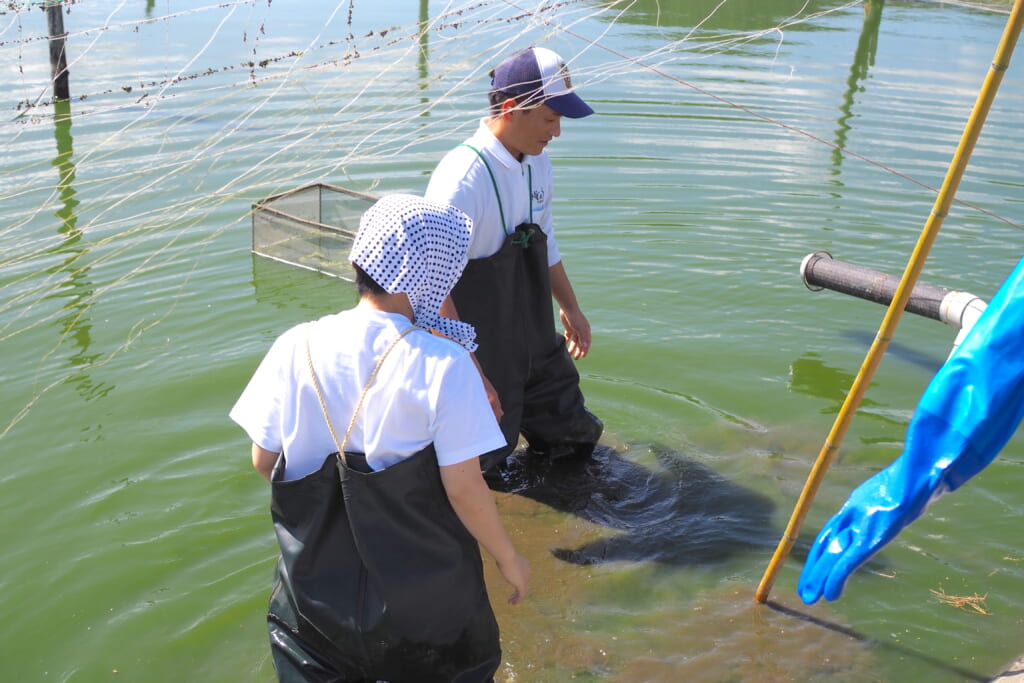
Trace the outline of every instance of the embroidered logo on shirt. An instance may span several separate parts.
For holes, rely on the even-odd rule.
[[[535,203],[542,204],[544,201],[545,195],[543,189],[534,189],[532,193],[532,197]]]

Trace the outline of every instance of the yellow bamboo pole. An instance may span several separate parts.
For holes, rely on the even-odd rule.
[[[839,447],[851,420],[893,335],[919,276],[931,247],[953,200],[958,186],[1020,34],[1024,15],[1024,0],[1016,0],[991,66],[977,99],[939,193],[879,329],[810,473],[782,538],[767,568],[755,595],[755,601],[765,603],[777,575],[796,540],[811,503],[832,460]]]

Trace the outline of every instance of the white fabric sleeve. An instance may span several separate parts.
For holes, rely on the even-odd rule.
[[[425,195],[426,199],[450,204],[460,209],[469,216],[473,222],[471,229],[471,242],[468,253],[470,259],[490,256],[500,249],[505,239],[506,229],[516,227],[501,225],[501,213],[489,171],[473,150],[460,145],[448,153],[439,164],[431,176]]]
[[[547,253],[549,266],[555,265],[561,261],[560,251],[555,234],[554,217],[553,213],[554,195],[553,170],[550,160],[545,150],[537,159],[536,166],[536,176],[535,180],[544,184],[543,190],[546,198],[543,209],[539,214],[534,216],[536,223],[541,227],[547,238]]]
[[[534,214],[534,222],[541,226],[548,239],[548,265],[554,265],[563,259],[558,247],[558,241],[555,237],[555,218],[554,209],[555,193],[554,170],[551,165],[551,160],[546,150],[530,161],[530,166],[534,172],[534,179],[535,187],[539,187],[544,198],[543,208]]]
[[[292,353],[292,344],[286,342],[284,335],[277,339],[260,364],[229,414],[230,418],[242,427],[254,443],[270,452],[279,453],[283,451],[281,401],[283,388],[290,384],[284,377],[286,370],[291,365],[284,362]]]
[[[477,157],[474,151],[468,148],[459,146],[450,151],[441,161],[431,175],[423,198],[430,200],[450,204],[460,209],[475,221],[479,221],[486,211],[483,202],[484,195],[476,187],[491,188],[491,182],[486,169],[483,165],[474,163]]]
[[[505,439],[488,401],[480,374],[467,352],[455,357],[445,372],[440,382],[436,383],[436,407],[434,430],[434,442],[439,466],[452,465],[483,454],[506,445]]]
[[[547,225],[540,223],[540,224],[547,237],[547,254],[549,267],[555,265],[561,261],[561,256],[557,241],[554,234],[554,224],[549,211],[545,211],[547,215],[546,221]]]

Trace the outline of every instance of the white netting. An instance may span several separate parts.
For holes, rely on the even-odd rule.
[[[5,238],[0,245],[0,343],[19,344],[38,327],[57,320],[64,331],[55,345],[23,360],[36,365],[35,393],[0,433],[1,438],[48,389],[68,379],[77,369],[55,370],[50,360],[70,342],[98,304],[113,293],[127,294],[154,273],[173,269],[156,304],[129,329],[119,331],[87,361],[93,369],[109,362],[172,312],[197,267],[198,257],[224,233],[258,220],[244,209],[263,198],[326,181],[372,193],[389,174],[430,167],[453,142],[477,125],[464,114],[486,102],[487,71],[511,50],[527,44],[545,44],[566,56],[576,84],[586,89],[612,79],[652,75],[740,110],[743,117],[762,115],[679,78],[679,64],[698,64],[726,51],[757,44],[763,52],[783,45],[789,28],[861,5],[859,0],[812,12],[808,1],[794,0],[789,18],[739,32],[714,28],[717,15],[744,7],[728,0],[705,0],[706,18],[688,30],[664,29],[638,53],[623,52],[617,34],[628,29],[628,13],[672,12],[672,4],[645,0],[566,1],[535,3],[488,0],[411,5],[350,0],[332,3],[237,0],[187,6],[167,1],[62,2],[70,82],[71,102],[53,103],[46,19],[39,3],[10,0],[0,6],[0,55],[4,84],[0,102],[0,186]],[[342,228],[350,218],[327,213],[315,222]]]

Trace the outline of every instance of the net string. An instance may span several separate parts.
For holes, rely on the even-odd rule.
[[[455,138],[473,126],[452,104],[483,101],[486,68],[526,38],[534,42],[566,36],[612,56],[591,67],[582,66],[581,51],[570,58],[577,83],[593,83],[650,72],[764,121],[837,149],[833,143],[703,89],[667,72],[681,61],[706,59],[746,43],[773,39],[777,58],[789,27],[850,9],[857,1],[804,16],[805,8],[778,24],[747,33],[703,33],[701,29],[726,2],[722,0],[704,19],[679,38],[668,38],[641,55],[624,55],[604,42],[635,2],[610,2],[597,8],[575,0],[526,7],[510,0],[487,0],[461,5],[450,1],[439,12],[416,23],[358,32],[354,29],[360,4],[352,0],[334,3],[323,28],[299,46],[282,50],[265,36],[271,2],[236,0],[132,21],[116,21],[125,1],[108,13],[102,25],[68,32],[73,41],[72,65],[81,65],[104,47],[104,37],[164,26],[195,16],[218,17],[200,51],[169,63],[168,74],[102,86],[75,99],[74,122],[93,120],[102,132],[69,156],[70,176],[53,185],[53,159],[29,160],[13,171],[29,183],[0,182],[0,199],[39,195],[32,208],[8,217],[8,237],[0,247],[7,296],[0,303],[0,343],[8,343],[38,327],[61,320],[64,333],[36,362],[35,393],[0,432],[1,440],[45,393],[66,381],[78,368],[51,379],[53,361],[101,298],[185,257],[192,262],[187,274],[166,297],[166,305],[124,332],[120,343],[91,361],[90,368],[104,367],[175,311],[204,252],[228,232],[239,230],[250,218],[245,212],[210,230],[206,217],[243,199],[247,201],[317,178],[345,176],[360,160],[397,158],[416,150],[426,136]],[[15,50],[20,85],[11,88],[8,97],[34,89],[34,95],[5,106],[15,118],[0,124],[12,145],[38,125],[52,125],[52,104],[44,99],[51,83],[41,76],[35,45],[48,38],[38,33],[38,12],[32,20],[35,33],[28,34],[24,17],[38,6],[10,3],[0,11],[0,56]],[[199,60],[216,40],[238,40],[227,26],[245,8],[251,9],[239,44],[252,47],[247,60],[201,68]],[[92,287],[69,305],[59,306],[65,281],[130,258],[134,267]],[[224,154],[249,153],[247,168],[210,191],[192,181]],[[110,149],[162,135],[149,162],[139,167],[109,168]],[[429,48],[436,71],[380,97],[393,74],[403,73]],[[133,200],[173,184],[183,188],[158,209],[132,210]],[[52,218],[73,203],[75,191],[89,194],[89,207],[55,232]],[[310,98],[296,105],[280,106],[284,85],[306,87]],[[170,143],[178,132],[205,125],[205,134],[182,149]],[[482,37],[488,48],[468,53],[460,48],[459,35],[468,32]],[[935,192],[928,186],[850,150],[840,151]],[[74,177],[74,167],[107,167],[103,179]],[[580,27],[599,17],[606,23],[594,39],[583,36]],[[264,128],[282,121],[281,131],[259,134],[249,129],[257,119]],[[338,98],[339,83],[360,82],[359,89]],[[136,238],[152,246],[143,257],[133,258]],[[295,150],[302,150],[303,165],[285,163]],[[442,94],[425,99],[416,96],[444,84]],[[1006,223],[1020,227],[980,207],[960,202]],[[175,107],[196,111],[188,120],[174,111]],[[63,4],[73,17],[74,1]],[[136,114],[120,121],[126,109]]]

